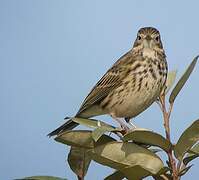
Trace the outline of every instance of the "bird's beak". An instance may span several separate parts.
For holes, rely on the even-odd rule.
[[[144,48],[152,48],[152,38],[148,35],[147,35],[144,40],[143,43]]]

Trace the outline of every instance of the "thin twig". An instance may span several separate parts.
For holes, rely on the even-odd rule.
[[[173,107],[173,103],[170,103],[168,114],[168,119],[170,119],[171,114]]]
[[[161,109],[163,114],[164,123],[166,138],[167,140],[171,141],[170,134],[170,126],[169,122],[173,106],[173,103],[170,104],[168,112],[167,110],[165,100],[165,94],[162,94],[159,99],[161,101],[159,101],[161,105]],[[172,171],[173,180],[177,180],[179,179],[178,174],[178,168],[176,166],[176,161],[173,155],[173,151],[171,147],[167,153],[170,165],[171,165]]]

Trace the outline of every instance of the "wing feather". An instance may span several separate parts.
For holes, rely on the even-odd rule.
[[[129,61],[131,56],[130,52],[128,52],[117,61],[105,74],[97,83],[85,99],[82,104],[77,114],[77,115],[79,114],[91,106],[99,102],[103,99],[112,91],[116,88],[120,86],[124,77],[125,77],[126,67],[126,62],[128,62]]]

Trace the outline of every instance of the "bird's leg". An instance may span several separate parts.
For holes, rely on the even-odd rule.
[[[122,129],[126,130],[127,132],[129,129],[129,127],[124,123],[122,119],[116,118],[114,118],[120,125]]]
[[[136,129],[137,128],[136,125],[134,125],[130,120],[132,119],[128,117],[126,117],[124,118],[127,123],[132,127],[134,128],[132,129]]]
[[[125,130],[126,131],[130,130],[129,129],[129,128],[121,118],[118,118],[112,115],[110,116],[114,119],[120,124],[121,128]]]

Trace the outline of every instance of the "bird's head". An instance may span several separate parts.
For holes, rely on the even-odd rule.
[[[159,31],[155,28],[151,27],[146,27],[139,29],[139,31],[138,31],[136,40],[135,40],[133,48],[146,49],[144,48],[153,50],[155,49],[157,50],[159,49],[163,49],[162,43],[161,40]]]

